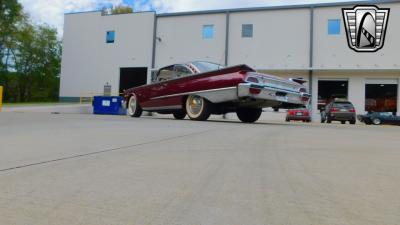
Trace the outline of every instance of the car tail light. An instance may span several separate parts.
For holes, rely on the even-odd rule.
[[[251,87],[249,90],[250,93],[253,94],[260,94],[261,93],[261,89],[257,88],[255,88]]]
[[[340,110],[338,108],[334,108],[334,107],[330,109],[330,112],[338,112]]]
[[[255,77],[249,77],[245,80],[248,82],[257,83],[259,83],[259,80]]]
[[[355,108],[352,108],[348,111],[354,113],[356,112]]]

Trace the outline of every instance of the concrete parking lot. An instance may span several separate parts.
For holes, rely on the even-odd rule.
[[[24,112],[2,112],[0,118],[0,224],[9,225],[220,225],[226,224],[261,225],[320,225],[371,224],[398,225],[400,220],[400,127],[355,125],[288,123],[268,120],[253,124],[244,124],[234,120],[214,120],[206,122],[179,121],[166,117],[147,117],[136,119],[124,117]]]

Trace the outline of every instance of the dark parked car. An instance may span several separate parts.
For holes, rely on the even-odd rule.
[[[311,122],[311,114],[309,110],[305,108],[300,108],[296,109],[291,109],[287,110],[286,118],[286,122],[289,122],[293,120],[296,121]]]
[[[385,124],[400,125],[400,116],[396,116],[391,112],[373,112],[365,115],[359,115],[358,118],[360,122],[363,122],[368,125],[372,124],[377,125]]]
[[[253,69],[245,65],[239,65],[225,68],[220,65],[207,62],[196,61],[187,63],[171,65],[160,69],[157,74],[155,82],[151,84],[133,88],[125,91],[124,96],[129,115],[133,117],[140,117],[143,111],[171,114],[177,119],[184,119],[187,114],[191,120],[207,120],[211,114],[223,114],[231,112],[236,112],[240,120],[248,123],[257,121],[261,115],[262,108],[275,107],[284,109],[301,107],[307,105],[311,96],[307,91],[306,87],[299,82],[301,81],[285,79],[270,75],[258,73]]]
[[[348,122],[349,120],[350,124],[356,124],[356,112],[354,107],[352,103],[348,101],[344,100],[334,100],[329,103],[326,106],[321,112],[321,123],[328,122],[326,123],[330,123],[333,121],[339,121],[343,124],[345,124],[347,120]]]

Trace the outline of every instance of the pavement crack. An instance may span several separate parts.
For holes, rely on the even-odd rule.
[[[6,172],[24,168],[36,166],[53,163],[63,161],[80,158],[96,155],[112,152],[119,151],[126,151],[130,148],[148,145],[150,144],[159,143],[182,138],[201,134],[210,132],[211,131],[216,130],[214,129],[209,129],[211,130],[207,130],[199,132],[190,133],[188,134],[171,137],[141,143],[113,148],[105,149],[100,151],[96,151],[82,154],[78,154],[54,159],[48,160],[32,163],[20,165],[2,169],[0,169],[0,173],[2,172]]]

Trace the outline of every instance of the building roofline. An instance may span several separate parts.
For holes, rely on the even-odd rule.
[[[157,14],[157,17],[166,17],[181,16],[194,15],[215,14],[228,13],[247,12],[264,11],[269,10],[273,10],[296,9],[305,9],[312,8],[327,7],[344,6],[362,4],[375,4],[396,3],[400,3],[400,0],[368,0],[366,1],[357,1],[341,2],[323,3],[307,4],[285,5],[258,7],[241,8],[225,9],[208,10],[198,11],[180,12],[170,13],[165,13]]]
[[[361,0],[359,1],[338,2],[326,3],[303,4],[287,5],[268,6],[262,7],[255,7],[239,8],[223,9],[209,10],[191,11],[183,12],[163,13],[157,14],[157,11],[139,11],[127,14],[146,13],[156,13],[156,17],[166,17],[181,16],[194,15],[215,14],[226,13],[249,12],[262,11],[273,10],[296,9],[303,9],[312,8],[327,7],[344,6],[362,4],[375,4],[396,3],[400,3],[400,0]],[[68,15],[90,13],[101,13],[101,10],[91,10],[93,11],[71,12],[63,14]],[[112,14],[108,16],[113,16]]]
[[[79,14],[94,13],[101,13],[101,10],[93,10],[91,11],[86,11],[76,12],[72,12],[64,13],[64,15],[70,15]]]
[[[131,14],[148,13],[152,13],[156,14],[156,11],[136,11],[138,12],[127,13],[117,14],[103,15],[106,16],[110,16],[127,15]],[[64,15],[84,14],[89,13],[100,13],[103,11],[101,10],[94,10],[90,11],[74,12],[64,13]]]

